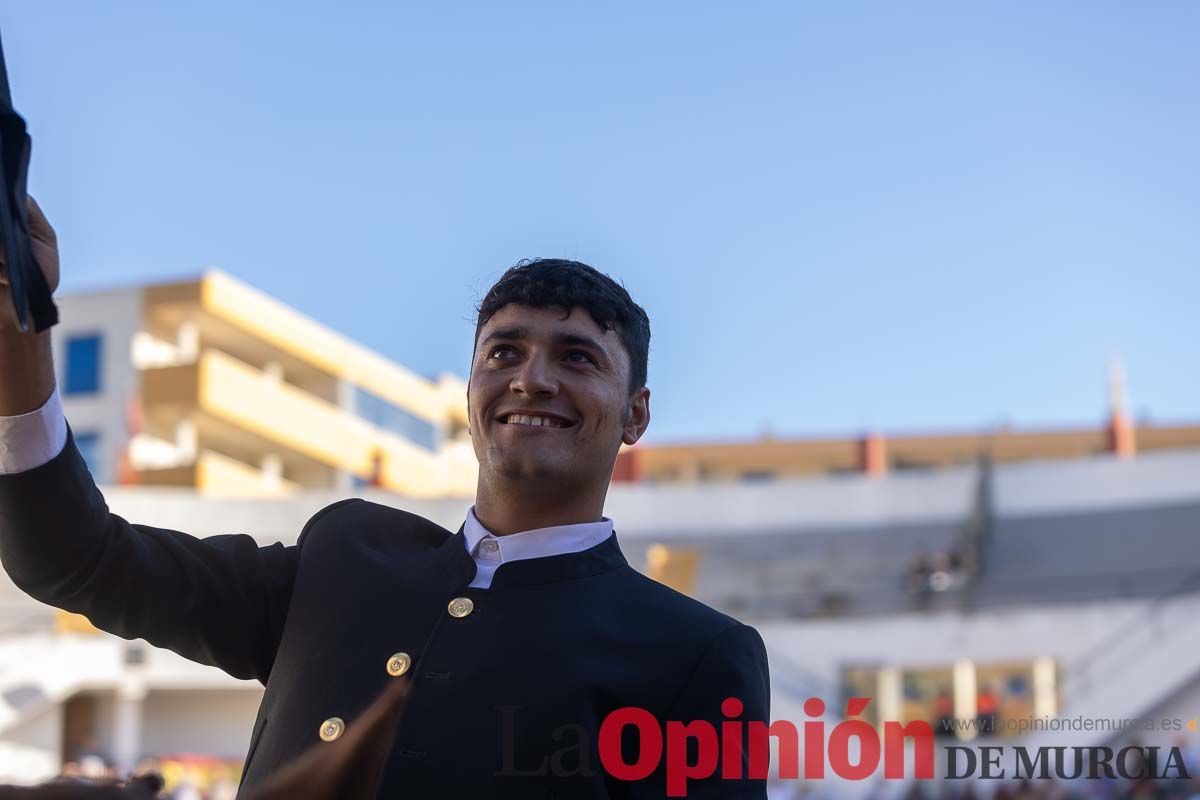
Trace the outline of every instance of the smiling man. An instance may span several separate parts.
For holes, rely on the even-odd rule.
[[[579,262],[540,259],[513,267],[490,289],[479,308],[468,393],[470,433],[480,466],[476,500],[456,533],[408,512],[354,498],[332,504],[311,517],[295,544],[261,547],[247,534],[203,538],[129,522],[109,512],[83,461],[61,410],[50,361],[49,334],[20,333],[10,319],[0,323],[0,556],[17,586],[44,602],[87,615],[99,628],[129,639],[138,638],[266,686],[247,757],[242,789],[258,784],[309,748],[339,739],[392,680],[412,681],[384,771],[379,796],[427,798],[662,798],[682,781],[689,797],[765,798],[765,780],[751,780],[745,723],[768,720],[769,686],[765,648],[756,630],[641,575],[628,564],[603,507],[619,447],[639,441],[650,421],[647,363],[650,333],[647,315],[611,278]],[[53,233],[41,214],[30,208],[41,263],[53,287],[58,282]],[[740,733],[716,741],[724,721]]]
[[[576,262],[542,261],[511,269],[483,302],[467,394],[471,437],[480,466],[475,512],[497,536],[556,525],[599,521],[620,444],[636,444],[650,423],[649,390],[644,387],[650,326],[643,310],[626,297],[629,307],[620,333],[602,328],[583,305],[564,310],[517,304],[505,295],[539,280],[577,283],[579,291],[606,289],[609,279]],[[584,277],[596,281],[593,287],[583,282]]]

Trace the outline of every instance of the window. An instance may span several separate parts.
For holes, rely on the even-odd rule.
[[[434,450],[436,446],[436,428],[431,422],[416,416],[371,392],[356,386],[354,392],[354,403],[355,413],[362,419],[429,450]]]
[[[101,440],[100,433],[96,431],[79,431],[74,433],[75,445],[84,459],[93,478],[96,483],[103,483],[106,479],[102,466]]]
[[[897,471],[922,471],[934,469],[937,466],[933,463],[926,461],[904,458],[897,458],[892,465],[892,468]]]
[[[101,384],[100,377],[102,348],[100,335],[73,336],[67,339],[65,349],[65,370],[64,393],[68,395],[96,393],[100,391]]]

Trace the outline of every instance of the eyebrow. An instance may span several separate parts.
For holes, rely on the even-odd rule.
[[[607,351],[597,342],[593,339],[579,334],[562,332],[554,335],[553,339],[556,344],[588,347],[599,354],[607,355]],[[495,330],[481,341],[481,347],[495,340],[523,341],[531,338],[527,328],[518,326]]]

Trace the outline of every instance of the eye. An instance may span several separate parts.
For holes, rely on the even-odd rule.
[[[576,354],[584,356],[590,363],[595,363],[589,354],[584,351],[580,350],[573,350],[567,355],[574,355]]]
[[[595,364],[595,360],[585,351],[576,349],[569,351],[567,355],[570,356],[580,355],[590,363]],[[514,350],[510,345],[498,345],[491,350],[488,358],[491,359],[495,358],[497,353],[503,350]]]

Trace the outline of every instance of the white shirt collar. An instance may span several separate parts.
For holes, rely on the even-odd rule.
[[[604,516],[597,522],[578,523],[534,529],[496,537],[481,524],[475,514],[475,505],[468,510],[463,530],[466,549],[476,563],[477,575],[471,586],[479,588],[488,588],[495,570],[500,564],[513,561],[579,552],[589,549],[607,540],[613,534],[613,520]]]

